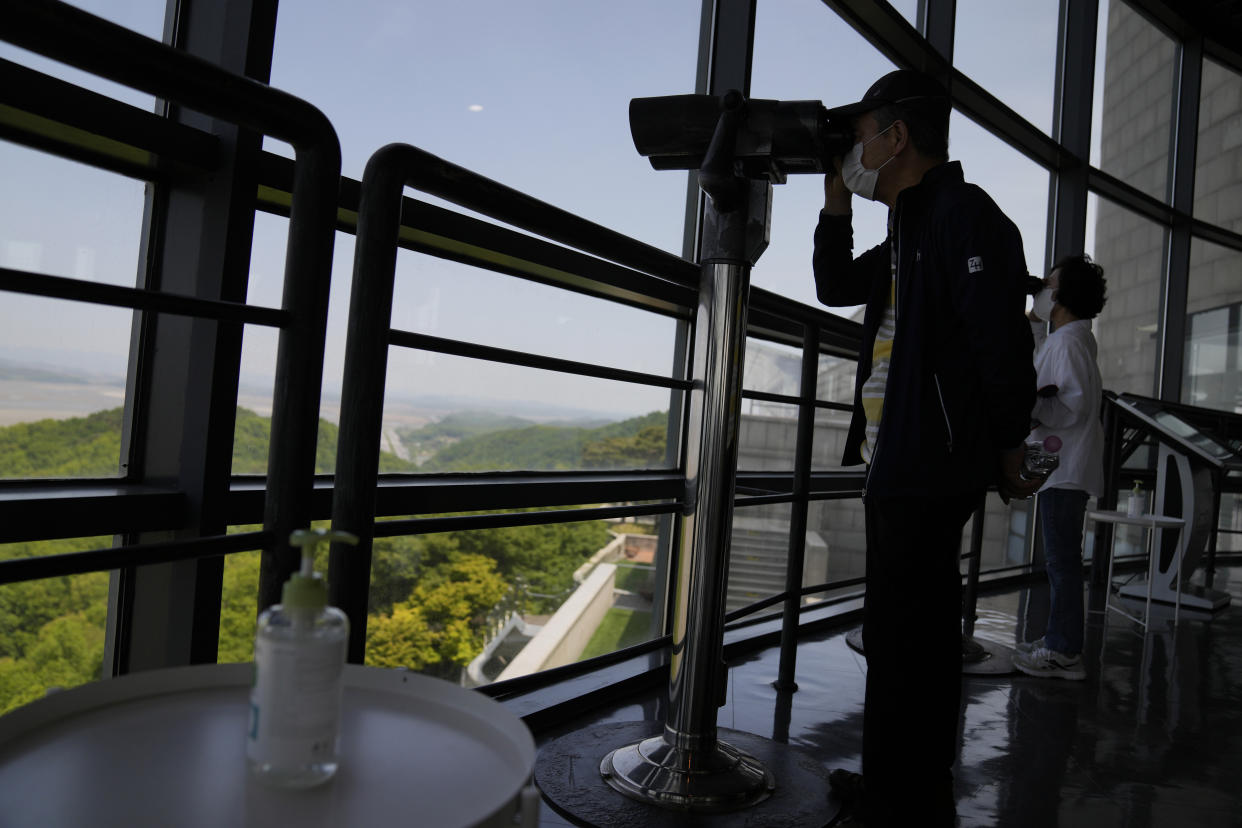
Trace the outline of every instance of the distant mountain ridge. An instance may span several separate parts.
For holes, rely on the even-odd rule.
[[[567,426],[536,424],[472,434],[439,448],[418,470],[427,472],[447,471],[550,470],[596,468],[645,468],[663,466],[667,413],[658,411],[597,427]]]
[[[26,364],[0,358],[0,380],[76,384],[88,384],[98,381],[84,374],[72,372],[57,368]]]

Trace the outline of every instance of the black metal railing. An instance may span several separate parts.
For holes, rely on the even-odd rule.
[[[280,330],[268,471],[265,493],[263,579],[280,584],[297,568],[299,553],[287,543],[292,530],[309,524],[331,261],[340,170],[340,146],[331,123],[309,103],[58,1],[14,0],[6,5],[0,37],[9,43],[160,98],[288,142],[296,150],[290,196],[291,216],[283,304],[279,310],[170,294],[147,288],[126,288],[9,270],[0,271],[0,289],[145,311],[276,327]],[[199,176],[213,172],[218,157],[216,137],[5,62],[3,71],[4,137],[76,160],[149,180],[159,180],[172,168],[192,168]],[[90,553],[103,569],[176,551],[184,541],[130,549],[118,558],[113,549]],[[55,572],[60,563],[49,558],[8,567],[24,573]],[[131,470],[128,482],[142,484],[142,470]]]

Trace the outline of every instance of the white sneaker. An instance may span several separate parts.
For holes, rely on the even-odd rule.
[[[1086,672],[1080,655],[1066,655],[1041,646],[1026,652],[1017,652],[1013,660],[1014,666],[1024,673],[1032,676],[1054,678],[1079,681],[1085,679]]]
[[[1045,640],[1043,636],[1038,639],[1030,642],[1019,642],[1014,647],[1015,651],[1019,653],[1029,653],[1036,649],[1045,647]]]

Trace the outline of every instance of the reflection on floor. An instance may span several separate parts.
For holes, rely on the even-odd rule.
[[[1231,605],[1211,619],[1184,611],[1174,626],[1171,608],[1153,607],[1150,631],[1116,613],[1101,613],[1102,596],[1089,596],[1086,681],[1074,682],[1016,676],[965,678],[957,787],[960,826],[1134,828],[1242,826],[1242,567],[1220,568],[1212,585],[1232,595]],[[865,660],[847,646],[843,629],[802,641],[798,649],[797,693],[779,694],[770,686],[777,673],[779,648],[767,649],[731,665],[728,703],[719,711],[719,725],[794,744],[822,756],[825,766],[858,768]],[[1042,636],[1047,609],[1047,588],[1043,585],[980,598],[975,636],[1007,645]],[[564,733],[597,723],[664,719],[663,698],[646,697],[604,709],[536,738],[540,746]],[[573,825],[544,804],[540,826]],[[917,692],[918,676],[911,676],[911,692]]]

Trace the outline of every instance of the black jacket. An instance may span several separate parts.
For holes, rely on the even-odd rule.
[[[903,190],[898,197],[892,230],[885,242],[853,259],[851,217],[822,215],[816,230],[813,264],[819,300],[830,307],[866,304],[853,414],[842,463],[859,464],[866,422],[860,392],[871,371],[872,349],[889,288],[891,244],[897,243],[897,317],[882,417],[864,494],[894,496],[979,492],[998,478],[1000,451],[1019,445],[1027,435],[1035,396],[1032,335],[1025,314],[1024,278],[1027,272],[1019,231],[983,190],[964,181],[960,163],[950,162],[929,170],[919,184]]]

